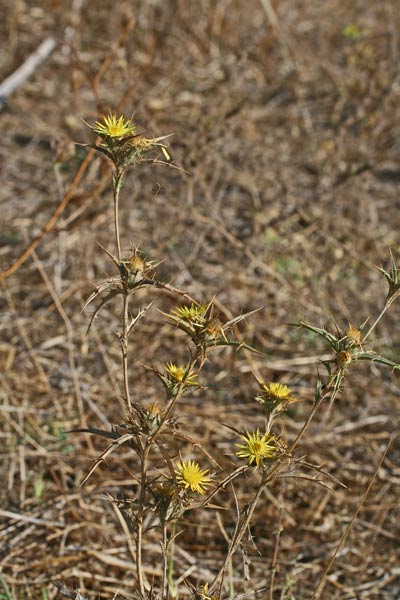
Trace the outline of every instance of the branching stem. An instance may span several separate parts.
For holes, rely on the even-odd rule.
[[[242,517],[237,523],[234,534],[228,548],[226,556],[222,565],[218,573],[214,579],[210,587],[210,595],[214,592],[217,586],[218,582],[220,582],[220,590],[219,597],[221,594],[221,590],[225,571],[228,564],[240,544],[243,537],[246,532],[252,518],[255,509],[261,496],[264,487],[266,483],[265,478],[263,477],[255,495],[252,501],[247,506]]]

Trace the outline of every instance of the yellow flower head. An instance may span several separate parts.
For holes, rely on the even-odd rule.
[[[288,386],[274,382],[267,383],[269,384],[262,383],[259,394],[256,398],[257,401],[264,406],[265,410],[270,414],[275,414],[284,410],[285,410],[288,404],[296,401],[296,398],[292,397],[290,388]]]
[[[194,386],[198,385],[196,380],[198,376],[197,374],[192,372],[193,371],[188,372],[184,366],[178,366],[173,363],[166,363],[165,370],[169,378],[170,379],[178,383],[184,382],[188,386]]]
[[[103,117],[103,122],[98,121],[90,128],[100,136],[103,137],[119,138],[134,134],[137,129],[130,119],[126,119],[122,114],[118,119],[116,114],[110,113],[109,115]]]
[[[185,489],[192,492],[196,492],[202,495],[205,493],[206,489],[211,483],[211,479],[207,474],[209,470],[201,470],[198,463],[190,459],[186,462],[182,461],[178,462],[175,470],[177,483]]]
[[[205,318],[205,314],[207,310],[207,305],[197,305],[192,303],[190,306],[185,306],[179,307],[171,311],[171,314],[179,319],[192,323],[196,323],[199,322],[203,324]]]
[[[206,585],[201,586],[198,591],[197,591],[195,596],[196,600],[216,600],[216,596],[211,596],[209,595],[209,591],[208,584],[204,584]]]
[[[162,410],[160,406],[157,402],[152,402],[154,403],[150,403],[147,407],[147,411],[149,415],[157,417],[161,415],[162,411]]]
[[[289,400],[291,395],[291,391],[289,387],[279,383],[271,382],[268,384],[263,384],[263,391],[272,399],[279,400],[280,402]]]
[[[165,369],[168,375],[173,379],[174,379],[179,382],[182,382],[184,378],[186,371],[186,369],[182,366],[177,366],[173,363],[167,363],[165,367]]]
[[[235,454],[240,458],[247,458],[249,466],[254,464],[258,467],[262,465],[265,459],[272,459],[278,457],[279,451],[275,436],[269,433],[261,434],[258,428],[255,432],[247,432],[243,435],[241,437],[245,444],[235,444],[240,450]]]

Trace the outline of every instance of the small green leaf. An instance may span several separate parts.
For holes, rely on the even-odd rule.
[[[40,475],[38,476],[37,476],[34,482],[34,494],[36,499],[40,499],[42,496],[44,492],[45,488],[45,483],[41,475]]]
[[[316,385],[315,392],[314,403],[317,404],[318,404],[321,398],[322,382],[319,373],[317,373]]]

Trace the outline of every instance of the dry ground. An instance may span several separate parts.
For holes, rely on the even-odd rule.
[[[174,133],[171,144],[176,162],[191,174],[150,164],[130,173],[122,197],[122,233],[125,248],[138,243],[153,260],[165,258],[159,274],[200,299],[216,296],[227,317],[262,307],[240,331],[266,355],[253,357],[251,366],[244,354],[219,350],[205,368],[210,389],[189,395],[180,412],[189,432],[221,457],[227,451],[231,433],[219,424],[262,427],[263,420],[253,399],[257,386],[249,369],[256,368],[264,380],[278,380],[291,386],[301,400],[280,423],[290,441],[311,409],[318,357],[327,350],[314,338],[286,324],[301,319],[326,327],[356,325],[379,312],[386,294],[385,284],[374,265],[388,264],[388,246],[397,255],[400,244],[400,13],[397,0],[275,0],[272,4],[255,0],[41,1],[2,1],[0,79],[7,77],[49,34],[58,40],[53,56],[12,96],[1,113],[1,268],[12,266],[54,213],[88,152],[69,141],[88,142],[91,138],[81,119],[93,121],[101,110],[119,106],[150,134]],[[77,486],[103,444],[79,434],[64,433],[84,422],[107,428],[121,420],[119,350],[112,334],[117,324],[114,306],[106,309],[88,339],[85,335],[89,315],[80,311],[91,289],[112,271],[96,243],[111,244],[112,211],[107,164],[98,158],[91,161],[65,210],[33,254],[5,281],[0,293],[1,459],[0,599],[55,598],[55,579],[91,598],[112,598],[115,592],[133,596],[132,559],[123,528],[105,494],[131,494],[133,462],[126,450],[115,456],[81,489]],[[328,419],[324,410],[316,417],[298,450],[349,487],[334,485],[332,491],[304,479],[277,479],[263,502],[242,553],[235,559],[233,579],[236,593],[268,587],[279,512],[282,528],[273,595],[262,591],[256,597],[308,600],[358,505],[390,436],[398,431],[399,377],[388,369],[355,366]],[[395,600],[400,597],[399,446],[395,439],[353,528],[330,571],[321,599]],[[133,396],[144,402],[159,394],[159,387],[141,365],[179,359],[185,350],[154,308],[171,309],[173,299],[161,295],[134,337],[131,364]],[[176,557],[176,571],[194,583],[208,581],[217,570],[226,545],[214,515],[194,514],[186,525]],[[393,360],[400,360],[398,307],[396,303],[375,332],[374,347]],[[159,548],[149,533],[147,578],[159,577]],[[221,521],[229,533],[235,518],[231,499]],[[251,478],[236,488],[242,505],[252,485]]]

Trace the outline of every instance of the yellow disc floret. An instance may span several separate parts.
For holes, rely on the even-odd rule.
[[[267,432],[262,435],[258,429],[252,432],[247,432],[241,436],[244,443],[235,445],[240,449],[236,454],[239,458],[247,458],[249,466],[254,464],[258,467],[261,466],[266,459],[276,458],[279,452],[275,436]]]
[[[111,113],[107,116],[104,116],[102,122],[98,121],[90,128],[95,132],[102,137],[119,138],[134,134],[136,129],[131,120],[125,118],[122,114],[118,119],[116,115]]]
[[[263,391],[269,395],[272,398],[283,401],[290,399],[291,391],[289,387],[283,384],[272,382],[268,384],[263,384]]]
[[[182,383],[183,381],[186,386],[195,386],[199,385],[197,381],[198,374],[194,372],[189,370],[185,367],[181,365],[178,366],[174,363],[166,363],[165,367],[165,371],[170,381],[174,381],[177,383]]]
[[[170,377],[170,378],[175,380],[178,382],[182,382],[184,378],[186,373],[186,369],[182,366],[178,366],[173,363],[167,363],[165,367],[165,370]]]
[[[211,480],[208,475],[208,470],[201,470],[198,463],[190,459],[186,462],[182,461],[178,462],[175,470],[177,483],[186,489],[192,492],[196,492],[202,495],[205,493],[207,487],[211,484]]]

